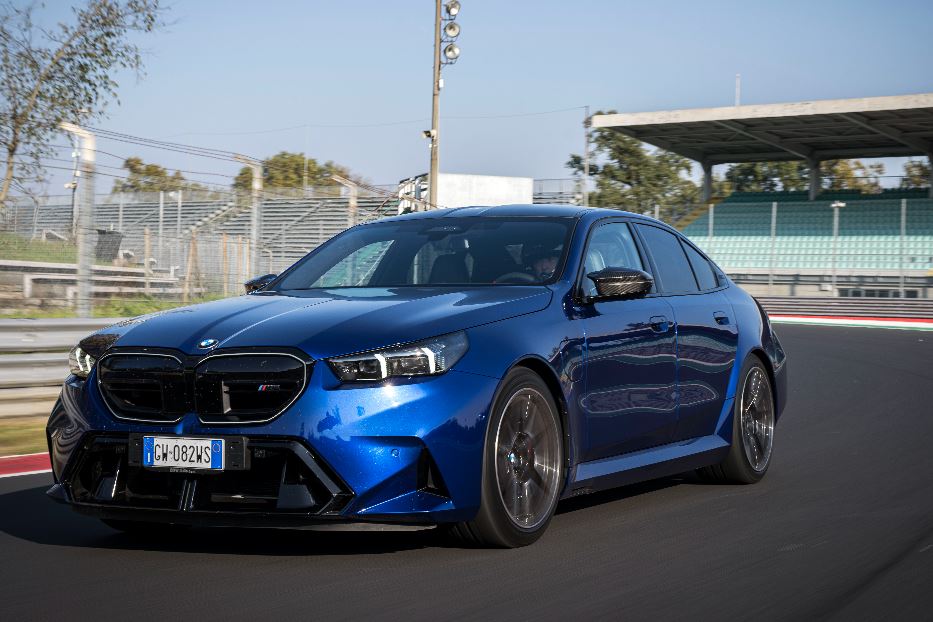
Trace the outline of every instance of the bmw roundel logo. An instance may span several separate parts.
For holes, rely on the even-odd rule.
[[[199,348],[205,349],[214,347],[218,342],[218,340],[213,338],[207,338],[209,339],[204,339],[199,342],[198,345]]]

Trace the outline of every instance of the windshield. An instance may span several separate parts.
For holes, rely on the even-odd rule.
[[[275,291],[309,289],[381,287],[520,284],[543,284],[555,281],[563,266],[564,252],[572,229],[573,219],[532,217],[522,218],[471,217],[453,218],[417,219],[360,226],[340,234],[303,259],[271,289]]]

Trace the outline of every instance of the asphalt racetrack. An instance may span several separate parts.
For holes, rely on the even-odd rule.
[[[171,539],[133,539],[45,499],[50,475],[0,478],[0,619],[69,619],[199,620],[345,619],[349,618],[534,620],[585,619],[931,619],[933,608],[933,332],[787,325],[777,327],[790,359],[790,403],[776,431],[775,454],[768,477],[755,486],[707,485],[687,475],[563,502],[548,532],[537,544],[521,550],[478,550],[458,548],[433,532],[323,532],[264,530],[196,530]]]

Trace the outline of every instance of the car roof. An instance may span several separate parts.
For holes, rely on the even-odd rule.
[[[438,209],[419,212],[414,212],[382,219],[373,222],[392,222],[410,220],[455,217],[565,217],[581,218],[585,216],[599,217],[604,216],[639,216],[639,215],[619,210],[602,208],[590,208],[566,204],[511,204],[495,206],[476,206]]]

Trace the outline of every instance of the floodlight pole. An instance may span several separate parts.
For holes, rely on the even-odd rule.
[[[432,120],[430,140],[429,198],[428,202],[430,206],[437,206],[437,190],[439,175],[439,106],[441,59],[441,41],[442,5],[441,0],[435,0],[434,48],[433,73]]]
[[[249,256],[250,279],[260,275],[261,269],[260,263],[261,259],[260,239],[262,227],[261,198],[263,187],[263,170],[262,163],[246,156],[236,155],[235,159],[250,168],[252,172],[251,197],[250,258]]]
[[[63,122],[59,124],[62,130],[79,138],[81,147],[80,165],[81,177],[80,200],[76,230],[77,262],[77,291],[76,312],[79,317],[90,317],[92,313],[92,273],[93,255],[89,235],[93,227],[95,154],[96,150],[95,134],[73,123]]]

